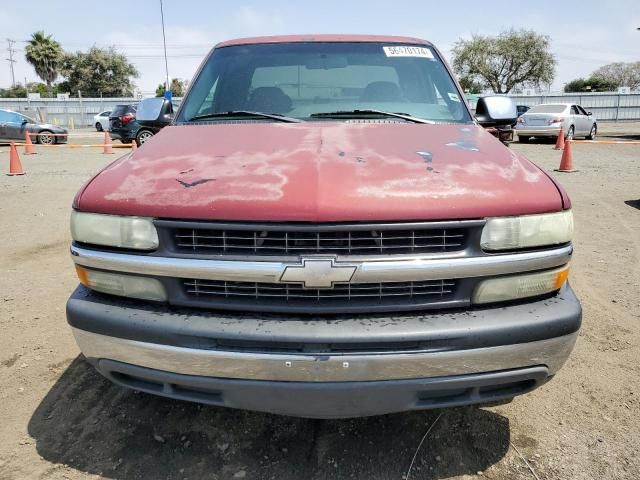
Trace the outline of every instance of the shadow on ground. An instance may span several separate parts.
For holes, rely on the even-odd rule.
[[[527,140],[521,143],[517,137],[516,138],[515,143],[534,144],[555,144],[557,139],[556,137],[532,137]]]
[[[628,200],[624,201],[625,204],[632,207],[640,210],[640,199],[636,199],[638,200]]]
[[[603,134],[603,137],[608,139],[619,140],[640,140],[640,134],[628,134],[624,133],[620,134],[616,133],[606,133],[608,134]]]
[[[390,478],[401,479],[406,472],[420,440],[439,412],[417,412],[348,420],[309,420],[196,405],[133,392],[114,385],[98,374],[79,356],[72,363],[42,401],[29,422],[28,430],[36,442],[37,451],[45,460],[109,478],[145,479],[172,478],[244,478],[251,479]],[[446,409],[420,450],[411,477],[423,479],[444,478],[483,471],[504,457],[509,447],[509,419],[492,412],[476,408]]]

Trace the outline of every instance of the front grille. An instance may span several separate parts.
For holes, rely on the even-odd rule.
[[[395,304],[421,304],[441,301],[449,299],[453,296],[456,285],[456,280],[438,280],[434,281],[336,284],[331,288],[322,289],[314,288],[304,288],[301,284],[289,283],[265,283],[218,281],[191,279],[185,279],[183,283],[184,292],[188,297],[206,299],[214,301],[234,300],[249,303],[258,302],[262,304],[323,305],[334,305],[363,303],[373,305],[389,302]]]
[[[421,228],[403,229],[401,225],[396,229],[376,229],[374,225],[366,229],[324,230],[295,230],[207,228],[178,228],[173,230],[174,247],[179,251],[206,254],[267,255],[287,255],[322,254],[357,255],[414,254],[461,251],[465,248],[468,233],[466,228]]]

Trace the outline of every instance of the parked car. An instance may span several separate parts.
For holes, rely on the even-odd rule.
[[[135,140],[138,146],[142,145],[165,126],[170,123],[173,115],[173,109],[166,111],[165,114],[154,122],[147,122],[143,128],[136,119],[136,115],[137,105],[117,105],[111,113],[109,117],[110,125],[110,133],[113,139],[117,139],[126,144],[130,143]],[[168,104],[173,105],[167,100]]]
[[[154,121],[149,121],[141,122],[141,126],[136,135],[136,139],[138,146],[143,144],[156,134],[163,128],[171,124],[173,120],[174,111],[175,107],[170,100],[163,97],[157,97],[157,99],[151,103],[158,111],[149,112],[153,115]]]
[[[94,124],[97,131],[101,132],[105,130],[109,130],[109,121],[110,123],[109,116],[112,111],[104,111],[94,116]]]
[[[499,139],[504,145],[508,146],[513,140],[513,128],[516,122],[514,121],[513,125],[500,125],[499,127],[492,125],[484,125],[487,131],[495,137]],[[467,93],[465,96],[471,112],[474,116],[477,116],[476,107],[478,101],[481,97],[481,95]],[[482,116],[483,112],[480,112],[480,116]]]
[[[515,105],[507,96],[478,99],[482,118],[474,119],[440,52],[429,42],[405,37],[350,35],[305,35],[233,40],[218,44],[203,62],[174,119],[147,144],[98,173],[75,197],[71,219],[71,253],[81,284],[67,302],[67,318],[84,356],[100,373],[121,386],[176,399],[304,417],[349,417],[501,401],[529,392],[553,378],[573,349],[581,322],[581,307],[567,280],[573,247],[571,203],[564,189],[540,168],[494,139],[483,127],[511,125],[517,118]],[[139,123],[156,122],[163,114],[163,99],[143,99],[137,111]]]
[[[512,125],[499,124],[495,124],[487,120],[486,102],[477,102],[481,97],[473,94],[473,103],[477,107],[471,109],[472,114],[475,116],[489,133],[498,139],[507,147],[513,140],[513,130]],[[467,93],[467,100],[470,101],[470,95]],[[488,98],[486,95],[484,98]],[[480,107],[478,111],[478,106]]]
[[[115,140],[120,140],[122,143],[127,144],[131,143],[135,138],[140,126],[136,119],[136,113],[137,105],[133,104],[119,104],[121,105],[116,105],[109,115],[109,130],[111,138]]]
[[[31,140],[35,143],[45,144],[66,143],[68,131],[67,129],[56,125],[46,123],[42,123],[26,115],[16,112],[8,110],[0,110],[0,142],[21,142],[25,140],[25,132],[33,133],[38,135],[31,136]]]
[[[518,116],[520,116],[527,112],[530,108],[529,106],[521,105],[516,105],[516,109]]]
[[[532,137],[552,137],[557,138],[561,128],[567,139],[572,139],[576,136],[581,136],[587,139],[594,139],[597,133],[597,122],[592,113],[587,111],[579,105],[567,103],[549,103],[536,105],[518,118],[516,132],[520,142],[526,142]]]

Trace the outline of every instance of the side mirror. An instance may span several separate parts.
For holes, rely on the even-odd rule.
[[[588,111],[587,114],[588,116],[592,116],[593,115],[592,112]]]
[[[170,100],[160,97],[154,97],[145,99],[139,102],[136,113],[136,119],[140,125],[150,127],[163,127],[170,124],[173,119],[173,106]]]
[[[23,118],[21,124],[24,125],[28,124],[29,123],[27,119],[25,118]]]
[[[489,96],[481,97],[477,102],[476,111],[475,115],[478,122],[484,127],[510,125],[514,124],[517,120],[517,109],[515,104],[509,97],[501,96]]]

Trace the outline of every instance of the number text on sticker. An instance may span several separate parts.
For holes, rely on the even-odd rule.
[[[405,46],[400,45],[396,46],[384,46],[383,49],[387,57],[420,57],[432,59],[434,58],[433,54],[430,49],[426,47],[412,46]]]

